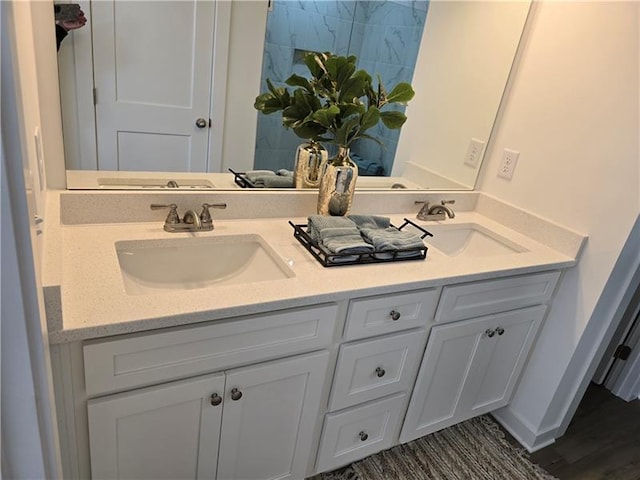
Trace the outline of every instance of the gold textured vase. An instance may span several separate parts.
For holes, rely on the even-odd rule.
[[[322,170],[328,158],[328,151],[318,142],[311,140],[309,142],[299,145],[296,152],[296,157],[294,171],[294,184],[295,188],[317,188],[319,187]]]
[[[327,161],[323,170],[320,181],[317,210],[318,214],[336,216],[343,216],[349,213],[353,198],[358,172],[358,166],[350,159],[348,147],[340,146],[337,155]]]

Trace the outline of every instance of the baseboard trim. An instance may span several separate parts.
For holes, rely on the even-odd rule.
[[[530,454],[554,443],[556,437],[557,427],[543,432],[538,432],[527,422],[514,412],[507,407],[505,407],[490,413]]]

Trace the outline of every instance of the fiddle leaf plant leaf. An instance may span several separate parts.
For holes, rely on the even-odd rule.
[[[387,128],[392,129],[400,129],[406,121],[408,119],[404,113],[397,111],[388,111],[386,112],[381,112],[380,117],[383,123]]]
[[[377,125],[381,117],[381,113],[377,107],[372,106],[362,115],[360,123],[360,131],[363,132]]]
[[[329,127],[332,123],[336,116],[340,114],[340,109],[335,104],[330,106],[316,111],[312,114],[312,119],[316,122],[325,127]]]
[[[311,93],[313,93],[313,89],[308,79],[297,74],[293,74],[284,82],[288,85],[294,87],[301,87],[305,89]]]
[[[396,85],[386,97],[387,102],[392,103],[397,103],[405,105],[414,97],[415,93],[413,89],[409,83],[401,82]]]

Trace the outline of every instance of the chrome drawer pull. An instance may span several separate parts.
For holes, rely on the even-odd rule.
[[[366,441],[368,438],[368,434],[366,432],[362,431],[358,434],[361,441]]]
[[[217,406],[221,404],[222,402],[222,397],[216,393],[213,393],[211,396],[211,405],[213,406]]]
[[[396,321],[400,319],[401,315],[401,313],[395,310],[391,310],[389,313],[390,316],[393,321]]]
[[[485,332],[486,335],[490,338],[494,336],[496,332],[494,331],[496,330],[488,329]]]
[[[495,330],[496,333],[500,336],[504,334],[505,332],[504,328],[500,327],[497,327]]]
[[[377,367],[375,370],[376,373],[379,378],[380,376],[380,378],[384,376],[386,372],[382,367]]]

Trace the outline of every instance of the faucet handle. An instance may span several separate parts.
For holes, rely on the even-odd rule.
[[[172,203],[170,204],[151,204],[150,206],[151,210],[156,210],[160,209],[169,208],[170,210],[164,224],[172,225],[179,224],[180,222],[179,216],[177,212],[177,204]]]
[[[454,204],[457,202],[454,200],[441,200],[441,205]]]
[[[212,227],[213,221],[209,209],[211,208],[226,209],[227,205],[226,203],[214,204],[202,203],[202,212],[200,213],[200,217],[203,227],[211,225]]]

